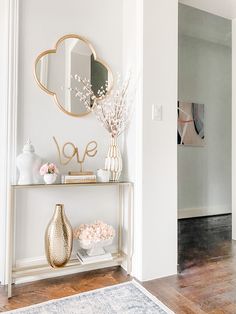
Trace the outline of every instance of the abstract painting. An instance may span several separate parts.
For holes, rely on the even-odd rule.
[[[179,145],[190,146],[205,146],[204,135],[204,104],[185,102],[178,101],[178,124],[177,137],[177,141]]]

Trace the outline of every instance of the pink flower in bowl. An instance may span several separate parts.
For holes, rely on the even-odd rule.
[[[46,184],[53,184],[56,180],[57,179],[57,175],[59,172],[57,166],[53,163],[47,163],[43,165],[42,165],[39,172],[40,172],[40,175],[42,175]]]
[[[51,174],[58,174],[59,172],[57,166],[53,163],[47,163],[43,165],[42,165],[40,169],[40,175]]]

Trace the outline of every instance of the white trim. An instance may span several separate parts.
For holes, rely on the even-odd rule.
[[[135,210],[134,223],[134,267],[134,274],[140,281],[143,276],[143,13],[143,0],[138,0],[136,6],[137,4],[136,19],[136,29],[137,57],[137,62],[136,60],[137,68],[137,89],[135,121],[135,144],[136,142],[135,151],[136,160],[135,169],[135,193],[134,206]]]
[[[16,144],[17,119],[18,77],[18,29],[19,7],[19,0],[4,0],[3,8],[4,10],[3,14],[5,18],[4,25],[3,46],[5,49],[3,53],[5,55],[1,59],[1,66],[3,86],[1,94],[1,101],[2,105],[1,118],[2,120],[0,133],[1,149],[1,156],[0,164],[1,174],[0,181],[1,199],[0,207],[1,227],[1,248],[0,279],[2,284],[7,284],[7,265],[6,258],[8,250],[7,239],[8,230],[7,223],[9,220],[8,214],[10,185],[15,178],[15,170],[11,171],[15,168]]]
[[[142,106],[143,92],[143,12],[143,0],[127,0],[123,2],[123,74],[128,74],[128,71],[131,71],[131,85],[130,91],[132,94],[134,89],[137,90],[135,97],[132,119],[131,124],[126,132],[126,136],[123,139],[123,155],[126,156],[126,172],[127,180],[133,181],[135,189],[133,202],[135,215],[134,216],[134,224],[133,235],[134,239],[133,250],[134,254],[133,259],[132,275],[140,280],[142,279],[142,236],[143,238],[142,229],[143,220],[142,215],[142,150],[143,146],[142,139],[142,124],[143,110]]]
[[[61,301],[62,300],[67,300],[75,298],[79,295],[80,296],[88,295],[99,291],[105,291],[113,288],[114,287],[123,286],[132,284],[138,289],[146,296],[162,309],[168,314],[174,314],[174,312],[172,311],[164,304],[146,289],[137,282],[135,280],[131,280],[133,281],[130,281],[118,284],[89,291],[84,292],[77,294],[72,295],[62,298],[55,299],[37,304],[36,304],[22,308],[17,309],[9,312],[7,313],[17,313],[34,308],[35,309],[42,306],[42,305],[46,305]]]
[[[214,206],[216,207],[206,208],[189,208],[179,209],[178,212],[178,219],[190,218],[206,216],[219,215],[226,214],[230,214],[231,212],[232,211],[228,208],[227,208],[220,206]]]
[[[236,141],[236,93],[235,89],[236,79],[236,19],[233,19],[232,22],[232,121],[232,138],[231,142],[232,148],[232,160],[231,164],[232,168],[232,190],[231,188],[232,196],[232,239],[236,241],[236,191],[235,193],[236,185]]]
[[[7,124],[6,122],[7,118],[6,108],[7,110],[6,101],[7,103],[6,82],[5,75],[7,72],[6,66],[7,62],[7,36],[6,38],[7,31],[5,31],[8,27],[7,23],[7,19],[8,5],[7,0],[0,2],[0,10],[1,14],[0,25],[0,33],[2,45],[2,49],[0,51],[0,69],[1,67],[0,76],[0,98],[1,104],[0,127],[0,138],[1,144],[0,148],[1,152],[0,165],[0,171],[2,175],[0,177],[0,193],[1,197],[0,208],[0,267],[0,279],[1,283],[4,283],[4,279],[5,257],[5,245],[6,223],[6,210],[5,212],[6,204],[6,189],[6,162],[7,158],[5,148],[7,143],[6,142]]]

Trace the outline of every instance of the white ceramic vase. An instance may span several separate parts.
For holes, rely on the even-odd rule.
[[[113,181],[118,181],[120,177],[122,170],[122,159],[119,147],[117,143],[117,137],[111,137],[110,145],[109,148],[107,156],[105,160],[105,170],[111,171],[110,172],[110,180]]]
[[[51,184],[55,183],[55,182],[57,178],[57,174],[56,173],[52,174],[52,173],[50,174],[46,174],[43,176],[44,180],[45,183],[47,184]]]
[[[25,145],[24,145],[23,149],[23,153],[19,155],[18,156],[16,160],[16,164],[19,171],[19,177],[18,184],[21,185],[36,184],[40,182],[39,170],[41,165],[42,161],[40,157],[34,153],[35,151],[34,147],[31,143],[29,139]]]

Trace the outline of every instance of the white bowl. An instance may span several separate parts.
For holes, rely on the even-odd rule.
[[[82,249],[86,250],[88,255],[90,256],[94,256],[104,254],[106,253],[104,249],[104,247],[111,245],[113,241],[114,237],[109,239],[99,241],[97,242],[92,242],[84,240],[77,240],[79,241],[79,245]]]

